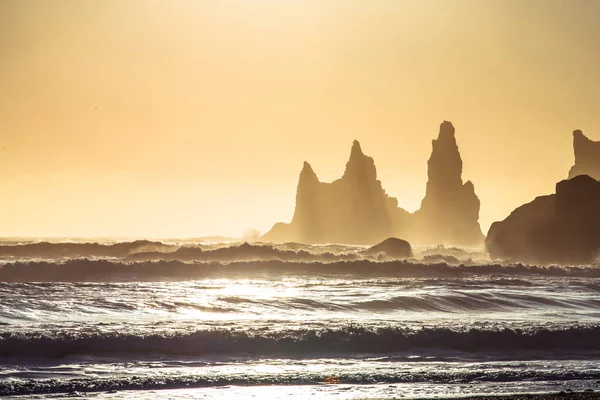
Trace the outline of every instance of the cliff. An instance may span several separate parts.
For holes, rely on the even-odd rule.
[[[492,257],[527,263],[587,264],[596,260],[600,249],[600,182],[586,175],[581,175],[568,180],[561,181],[556,186],[556,194],[538,197],[533,201],[516,209],[504,221],[492,223],[486,241],[486,247]]]
[[[600,180],[600,142],[592,141],[583,134],[581,130],[575,130],[573,133],[574,141],[573,139],[575,162],[569,173],[569,178],[581,175],[587,175],[597,180]]]

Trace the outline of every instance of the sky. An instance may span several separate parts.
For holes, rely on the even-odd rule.
[[[303,161],[309,161],[323,182],[341,177],[354,139],[359,140],[365,153],[374,158],[384,188],[411,212],[418,208],[425,191],[427,159],[442,120],[452,120],[464,165],[463,180],[471,180],[481,201],[480,222],[485,233],[492,222],[503,219],[517,206],[554,191],[555,183],[565,178],[573,162],[572,131],[579,128],[593,140],[600,140],[600,1],[586,0],[170,0],[0,0],[0,236],[193,237],[212,235],[240,236],[251,227],[266,232],[274,222],[292,220],[296,185]]]

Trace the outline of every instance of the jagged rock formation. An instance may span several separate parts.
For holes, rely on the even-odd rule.
[[[586,264],[596,260],[600,249],[600,182],[586,175],[581,175],[568,180],[561,181],[556,186],[556,194],[538,197],[533,201],[516,209],[504,221],[492,223],[486,241],[486,247],[492,257],[530,263]]]
[[[376,245],[371,247],[368,249],[361,252],[366,255],[377,255],[382,254],[388,257],[397,259],[401,258],[405,258],[412,257],[412,248],[409,242],[404,240],[393,237],[391,237]]]
[[[428,179],[425,196],[422,202],[421,207],[414,215],[414,231],[411,237],[418,242],[434,244],[441,243],[445,244],[482,245],[484,238],[478,222],[480,207],[480,202],[475,193],[473,184],[469,181],[463,184],[462,177],[462,169],[463,165],[455,137],[455,130],[451,122],[445,121],[441,124],[438,138],[432,141],[432,153],[428,163]]]
[[[583,134],[581,130],[575,130],[573,133],[574,139],[573,141],[575,157],[575,163],[569,173],[569,179],[581,175],[587,175],[597,180],[600,180],[600,142],[592,141]]]
[[[300,175],[297,191],[295,212],[291,224],[278,223],[262,239],[266,241],[278,242],[295,241],[306,243],[327,243],[374,244],[394,234],[396,220],[402,219],[402,214],[409,215],[406,211],[397,208],[397,200],[387,195],[377,177],[374,160],[364,154],[358,141],[354,141],[349,160],[342,178],[330,183],[321,183],[312,168],[306,161]]]
[[[439,138],[433,141],[433,150],[429,163],[427,191],[420,210],[412,214],[398,207],[397,200],[387,195],[377,177],[375,165],[372,158],[364,155],[358,142],[353,143],[351,155],[342,178],[331,183],[321,183],[310,165],[305,162],[298,184],[295,212],[291,224],[277,223],[261,240],[273,242],[330,243],[362,244],[371,245],[393,236],[403,237],[413,242],[427,244],[482,245],[484,237],[478,223],[480,204],[471,182],[462,183],[462,162],[454,135],[454,128],[450,122],[441,123]]]

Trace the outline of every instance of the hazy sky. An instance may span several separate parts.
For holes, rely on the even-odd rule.
[[[482,203],[481,220],[484,233],[493,221],[505,218],[514,207],[554,190],[554,183],[566,177],[573,161],[571,132],[576,128],[600,141],[600,0],[243,0],[1,0],[0,9],[0,236],[161,236],[240,235],[249,227],[265,231],[276,221],[292,219],[298,175],[306,159],[324,182],[341,176],[354,138],[359,139],[366,154],[374,157],[384,188],[409,210],[417,209],[424,193],[427,160],[441,120],[453,121],[464,164],[463,178],[472,180]]]

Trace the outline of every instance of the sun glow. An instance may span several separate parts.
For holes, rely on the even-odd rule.
[[[570,131],[600,132],[600,123],[592,117],[599,106],[596,85],[595,17],[598,6],[592,2],[542,4],[537,0],[525,3],[382,0],[375,5],[362,1],[140,1],[77,2],[58,0],[51,3],[0,2],[0,50],[4,56],[1,78],[2,184],[6,194],[0,234],[14,236],[196,237],[206,235],[239,236],[250,227],[266,232],[274,222],[291,220],[298,174],[304,160],[310,161],[322,180],[340,176],[352,140],[359,139],[376,162],[384,188],[408,209],[416,209],[423,193],[430,141],[441,120],[449,119],[456,124],[465,177],[473,181],[482,203],[481,218],[483,227],[506,216],[508,211],[541,193],[549,193],[571,164]],[[544,151],[535,151],[538,143],[544,143]]]

